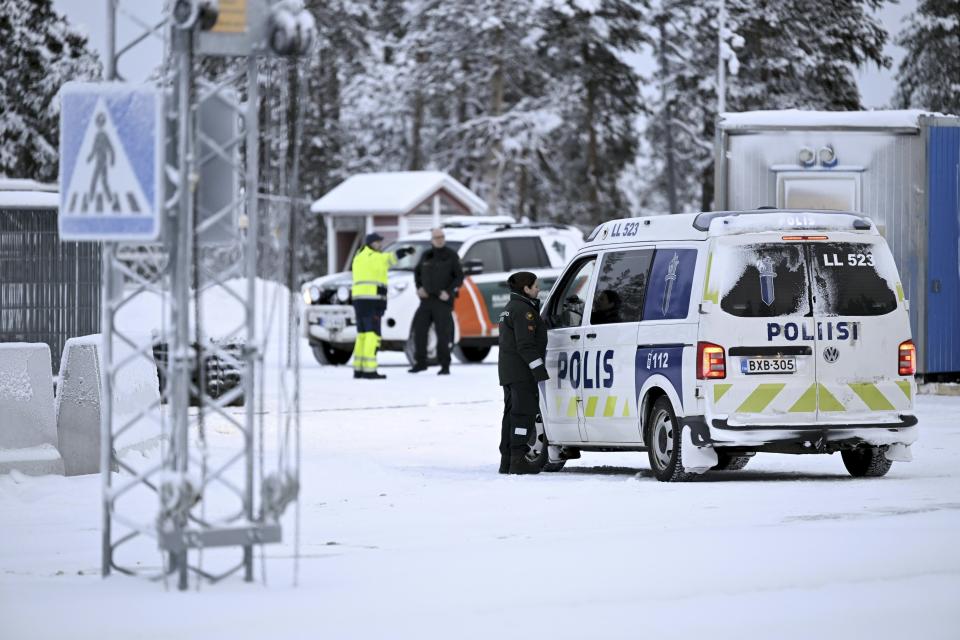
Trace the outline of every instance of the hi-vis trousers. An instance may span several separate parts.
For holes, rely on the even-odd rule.
[[[353,362],[355,371],[367,373],[377,371],[377,353],[379,349],[381,340],[381,319],[386,307],[386,301],[374,299],[360,299],[353,301],[357,325],[357,336],[353,353]]]

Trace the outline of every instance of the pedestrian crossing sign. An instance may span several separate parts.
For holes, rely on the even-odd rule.
[[[151,241],[158,238],[162,226],[164,139],[162,95],[156,88],[114,83],[90,83],[68,82],[61,89],[60,137],[60,188],[59,231],[61,240]]]

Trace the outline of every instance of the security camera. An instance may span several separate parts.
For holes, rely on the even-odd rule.
[[[211,29],[216,24],[219,13],[219,0],[176,0],[173,5],[172,12],[172,19],[175,26],[183,30],[189,30],[197,26],[204,31]]]
[[[271,50],[277,55],[286,56],[304,55],[310,49],[316,37],[316,24],[313,15],[305,9],[302,2],[297,0],[283,0],[273,6],[270,19],[269,41]]]

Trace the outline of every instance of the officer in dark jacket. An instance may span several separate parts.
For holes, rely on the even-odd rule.
[[[458,254],[453,250],[445,246],[445,235],[442,228],[434,228],[431,235],[432,247],[422,255],[414,271],[417,293],[421,300],[413,320],[413,329],[415,352],[415,362],[409,372],[416,373],[427,369],[427,341],[430,324],[434,325],[437,338],[437,359],[441,367],[439,375],[450,374],[450,346],[454,334],[453,306],[457,291],[465,278]]]
[[[499,473],[525,473],[536,471],[530,467],[526,455],[536,436],[536,417],[539,413],[539,400],[538,383],[549,379],[544,360],[547,346],[547,329],[540,316],[539,285],[535,274],[528,272],[516,272],[509,277],[508,284],[511,290],[510,300],[500,316],[499,331],[499,380],[504,389],[504,410],[500,446],[501,461]]]

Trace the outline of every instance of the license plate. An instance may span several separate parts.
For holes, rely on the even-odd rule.
[[[783,357],[779,358],[745,358],[741,359],[741,372],[744,374],[755,374],[794,373],[796,370],[796,360],[792,357]]]
[[[345,325],[345,318],[342,316],[333,316],[329,317],[320,317],[320,324],[325,327],[329,329],[343,329]]]

